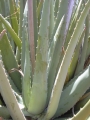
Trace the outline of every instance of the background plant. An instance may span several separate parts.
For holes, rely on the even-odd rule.
[[[90,0],[37,0],[8,0],[5,3],[5,0],[1,0],[0,3],[0,33],[1,31],[0,38],[0,86],[1,98],[0,96],[1,103],[0,112],[0,116],[4,118],[11,118],[15,120],[25,120],[28,115],[29,119],[48,120],[52,119],[57,120],[57,119],[64,120],[70,119],[71,120],[85,120],[89,118],[90,114],[90,70],[89,61],[90,51],[89,20],[89,16]],[[73,115],[76,114],[76,116]]]

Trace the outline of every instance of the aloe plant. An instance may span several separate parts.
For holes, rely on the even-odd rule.
[[[0,116],[6,119],[11,117],[14,120],[24,120],[28,118],[32,120],[80,120],[80,119],[84,120],[89,119],[90,113],[90,68],[89,64],[90,52],[89,46],[90,46],[89,26],[90,24],[89,19],[90,15],[89,11],[90,5],[90,0],[37,0],[7,0],[7,4],[5,0],[1,0],[0,3],[0,56],[0,91],[1,95],[0,100]]]

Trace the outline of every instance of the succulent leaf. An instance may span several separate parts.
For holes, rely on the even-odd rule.
[[[59,63],[60,57],[62,53],[62,49],[64,41],[64,35],[66,23],[66,13],[68,9],[68,0],[67,1],[65,0],[61,0],[60,7],[58,13],[57,19],[54,27],[51,39],[53,41],[50,41],[50,47],[49,45],[50,52],[52,52],[51,48],[53,47],[51,47],[53,42],[54,42],[54,39],[53,39],[58,26],[61,19],[65,14],[65,16],[64,21],[61,29],[60,34],[58,38],[59,39],[56,45],[53,56],[50,62],[51,62],[50,65],[51,63],[50,67],[51,67],[49,72],[48,75],[48,93],[49,99],[51,94],[51,93],[55,79],[57,72],[57,68],[59,65]]]
[[[29,112],[29,105],[31,94],[31,78],[30,73],[31,75],[31,69],[30,58],[29,47],[28,40],[28,36],[24,36],[26,37],[25,42],[25,56],[24,69],[24,74],[22,84],[22,90],[23,100],[26,107]],[[27,28],[24,28],[24,31],[27,32]]]
[[[14,41],[20,50],[21,48],[21,40],[20,39],[14,31],[10,26],[3,16],[1,15],[0,14],[0,19],[5,26],[7,28],[10,33],[10,34],[12,37]]]
[[[88,39],[89,31],[89,15],[87,15],[86,20],[86,24],[85,28],[86,26],[85,35],[83,46],[83,48],[81,54],[80,63],[79,61],[76,69],[75,74],[77,74],[81,71],[82,71],[84,66],[86,55],[88,43]]]
[[[48,34],[49,28],[48,30],[49,22],[49,18],[50,8],[50,4],[51,0],[45,0],[43,4],[42,15],[39,31],[38,39],[37,44],[36,58],[35,69],[33,79],[32,85],[32,89],[30,101],[29,108],[30,113],[34,114],[38,114],[42,112],[45,108],[47,96],[47,72],[48,56]],[[40,95],[41,95],[41,97],[37,96]],[[37,102],[36,100],[37,98]]]
[[[70,64],[71,58],[73,53],[79,37],[81,33],[82,27],[83,29],[83,24],[88,13],[90,5],[90,1],[88,0],[82,13],[78,21],[75,29],[69,43],[67,47],[67,50],[66,51],[63,59],[58,72],[56,77],[55,84],[54,84],[50,100],[46,114],[45,118],[48,119],[52,118],[56,111],[58,107],[59,102],[62,91],[63,86],[65,81],[66,73],[67,75],[68,68]]]
[[[8,79],[7,78],[5,71],[2,65],[1,60],[0,63],[0,91],[7,106],[10,112],[13,119],[21,120],[25,120],[25,118],[22,113],[20,109],[19,108],[17,101],[14,95],[11,87]]]
[[[17,87],[20,91],[21,93],[21,75],[17,72],[16,71],[12,73],[10,73],[11,69],[15,68],[18,69],[18,65],[13,52],[9,41],[6,34],[5,34],[0,41],[0,48],[3,62],[8,73],[11,77],[13,81]],[[4,30],[3,29],[1,24],[0,27],[0,31]]]
[[[83,37],[84,39],[85,30],[85,28],[82,33],[81,34],[81,35],[77,44],[73,55],[72,58],[68,71],[65,83],[67,83],[70,79],[71,81],[71,79],[75,74],[75,72],[78,61],[80,49],[82,43]]]
[[[15,4],[14,0],[10,0],[9,4],[10,8],[10,20],[11,18],[12,27],[16,34],[18,34],[18,22],[17,17],[15,13],[17,13],[15,10]]]
[[[71,81],[72,81],[63,91],[61,97],[57,111],[55,115],[56,116],[58,116],[65,113],[66,111],[73,107],[80,98],[90,86],[89,84],[90,80],[89,78],[90,70],[90,65],[88,68],[78,75],[74,77]]]

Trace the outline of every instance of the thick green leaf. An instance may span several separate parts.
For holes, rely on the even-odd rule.
[[[50,4],[51,0],[45,0],[43,4],[42,15],[39,31],[38,39],[37,44],[36,58],[35,69],[33,78],[32,87],[31,94],[32,92],[31,96],[30,101],[28,108],[29,112],[33,114],[38,114],[42,112],[45,108],[46,107],[47,91],[47,72],[48,56],[48,32],[49,20]],[[38,96],[39,94],[40,96],[40,97]]]
[[[9,2],[10,6],[10,13],[11,25],[16,34],[18,34],[18,22],[17,17],[15,13],[18,13],[15,11],[15,7],[16,3],[15,5],[14,0],[10,0]]]
[[[11,73],[11,69],[16,68],[14,69],[18,69],[18,65],[13,52],[9,41],[6,34],[5,34],[0,41],[0,48],[3,62],[8,73],[17,87],[20,91],[21,93],[21,77],[20,73],[16,72],[18,71],[12,72]],[[0,27],[0,31],[2,31],[3,30],[2,25],[1,23]]]
[[[0,14],[0,19],[1,21],[5,26],[9,32],[17,46],[18,46],[19,49],[21,49],[21,40],[20,39],[14,31],[10,26],[3,16],[1,15]]]
[[[54,117],[59,116],[63,114],[69,110],[71,109],[69,108],[72,108],[80,98],[90,86],[89,82],[90,84],[90,65],[88,68],[71,80],[71,82],[63,91],[61,95],[61,99],[60,99],[58,108],[56,113]]]
[[[67,49],[66,51],[63,59],[58,72],[55,80],[55,84],[54,84],[52,92],[50,101],[48,107],[45,118],[46,119],[48,120],[53,117],[56,112],[56,110],[57,110],[61,95],[63,87],[67,73],[71,60],[72,56],[73,53],[79,37],[81,33],[85,19],[88,13],[90,6],[90,0],[88,0],[86,5],[85,6],[83,11],[78,21],[77,20],[77,24],[72,36],[71,37],[70,42],[68,44]]]

